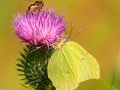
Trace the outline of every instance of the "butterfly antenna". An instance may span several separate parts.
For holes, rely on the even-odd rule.
[[[83,30],[81,29],[80,29],[75,33],[73,33],[75,34],[70,37],[71,38],[77,34],[81,31]]]
[[[71,28],[69,36],[70,37],[73,30],[73,26],[74,24],[75,23],[71,22]]]

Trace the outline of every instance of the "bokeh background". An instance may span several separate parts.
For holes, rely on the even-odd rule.
[[[74,24],[73,28],[72,35],[81,28],[83,30],[70,39],[78,43],[83,47],[97,59],[99,63],[101,70],[101,78],[98,80],[89,80],[84,82],[80,84],[77,90],[109,90],[112,79],[114,65],[116,61],[117,53],[119,51],[120,47],[120,0],[44,0],[45,6],[46,7],[51,8],[55,8],[59,15],[62,11],[65,15],[65,19],[69,24],[67,31],[69,33],[71,29],[71,22],[75,23]],[[33,2],[26,2],[23,0],[0,0],[0,89],[7,90],[28,90],[26,89],[20,85],[20,78],[18,75],[16,64],[17,63],[17,59],[20,55],[19,54],[24,46],[24,44],[19,44],[20,40],[13,32],[12,24],[13,16],[19,12],[25,12],[26,8]]]

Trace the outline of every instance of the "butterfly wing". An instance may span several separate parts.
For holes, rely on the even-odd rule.
[[[51,80],[52,81],[54,86],[55,86],[57,90],[71,90],[76,89],[80,82],[81,82],[85,81],[89,79],[95,79],[93,78],[98,79],[100,76],[100,71],[99,66],[97,62],[93,56],[92,56],[84,50],[81,46],[74,42],[70,41],[71,42],[67,42],[62,48],[62,50],[57,49],[56,51],[55,49],[55,51],[51,57],[51,58],[48,65],[48,75]]]

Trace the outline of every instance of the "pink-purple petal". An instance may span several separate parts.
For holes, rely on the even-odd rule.
[[[14,16],[13,26],[18,36],[26,42],[30,44],[30,45],[39,44],[48,45],[52,44],[57,41],[59,41],[59,40],[62,36],[65,29],[66,29],[67,25],[65,21],[63,21],[63,15],[58,15],[60,16],[55,15],[55,11],[51,10],[42,10],[44,11],[39,11],[39,12],[35,14],[26,12],[25,15],[19,14],[15,17]]]

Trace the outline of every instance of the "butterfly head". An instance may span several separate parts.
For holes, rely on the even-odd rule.
[[[53,48],[62,50],[62,48],[65,44],[66,46],[66,43],[70,41],[69,37],[71,36],[67,35],[63,38],[62,38],[60,42],[58,43],[57,44],[57,45]]]

